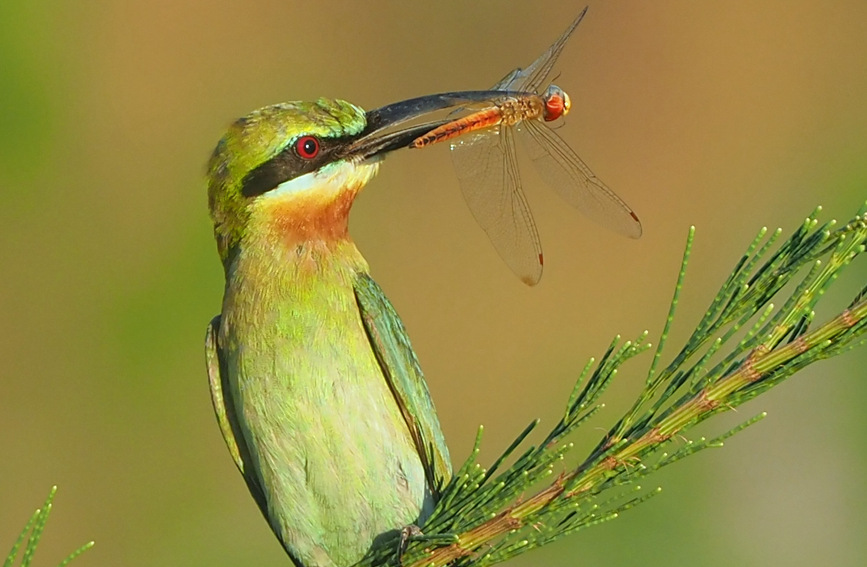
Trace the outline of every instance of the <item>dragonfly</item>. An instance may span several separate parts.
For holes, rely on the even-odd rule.
[[[515,68],[490,89],[498,94],[477,105],[486,107],[473,111],[468,106],[454,111],[464,115],[441,125],[414,139],[410,147],[421,148],[449,140],[452,159],[466,203],[479,225],[484,229],[496,251],[516,275],[527,285],[536,285],[541,279],[544,261],[539,234],[524,192],[518,168],[514,137],[521,138],[540,177],[566,201],[591,219],[625,236],[638,239],[642,233],[641,224],[635,212],[605,184],[600,180],[569,146],[549,125],[568,113],[572,104],[567,93],[552,83],[541,91],[566,43],[587,12],[586,6],[561,36],[537,59],[525,69]]]

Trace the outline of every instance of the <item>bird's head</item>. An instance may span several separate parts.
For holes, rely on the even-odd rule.
[[[266,225],[255,228],[267,230],[280,221],[288,231],[345,230],[345,218],[355,194],[377,171],[376,155],[348,151],[365,128],[367,122],[363,110],[347,102],[321,99],[315,102],[292,102],[263,107],[234,122],[218,144],[210,160],[208,170],[208,188],[209,204],[219,251],[224,264],[242,243],[253,222]],[[332,226],[341,222],[333,216],[342,212],[343,226]],[[329,211],[333,213],[330,218],[323,218]]]
[[[397,125],[443,109],[496,93],[480,91],[476,93],[454,93],[421,97],[393,104],[368,112],[348,102],[323,98],[313,102],[292,102],[263,107],[235,121],[217,145],[209,161],[207,177],[209,205],[219,252],[226,267],[249,235],[271,234],[296,241],[340,238],[346,235],[348,212],[357,193],[375,174],[380,160],[387,152],[409,146],[414,139],[448,120],[398,129]]]

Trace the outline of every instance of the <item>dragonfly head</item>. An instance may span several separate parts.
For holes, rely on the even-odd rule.
[[[571,108],[571,101],[567,93],[557,86],[552,84],[547,89],[543,96],[543,100],[545,105],[544,116],[544,121],[553,121],[567,114]]]

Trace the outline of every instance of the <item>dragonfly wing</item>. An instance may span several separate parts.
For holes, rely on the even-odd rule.
[[[549,75],[570,36],[581,22],[587,11],[586,7],[576,18],[559,38],[541,55],[530,65],[526,69],[518,68],[511,71],[490,89],[494,90],[503,90],[536,93]]]
[[[451,145],[451,154],[465,200],[475,219],[487,234],[496,251],[517,276],[528,285],[535,285],[540,280],[542,272],[542,252],[537,230],[521,186],[515,153],[512,128],[498,126],[459,136]]]
[[[511,86],[519,81],[523,77],[522,68],[516,68],[511,71],[495,84],[491,88],[491,90],[510,90]]]
[[[637,216],[628,205],[591,172],[588,167],[560,136],[537,120],[529,120],[519,125],[522,133],[522,139],[540,176],[551,187],[567,202],[595,221],[619,233],[632,238],[639,238],[642,233],[642,226]]]
[[[502,87],[498,86],[494,89],[533,92],[538,92],[539,87],[544,84],[552,69],[571,35],[583,19],[588,9],[586,6],[558,39],[526,69],[517,69],[505,77],[501,83],[512,76],[510,82]]]

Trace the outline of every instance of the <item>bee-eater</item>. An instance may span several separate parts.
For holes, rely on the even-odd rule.
[[[299,567],[349,566],[361,559],[378,536],[421,522],[431,511],[442,485],[452,475],[448,452],[425,381],[400,319],[369,273],[369,268],[347,232],[349,210],[358,192],[374,176],[384,153],[405,146],[430,128],[421,127],[383,134],[396,124],[459,101],[451,97],[423,97],[367,113],[341,100],[284,103],[259,109],[233,123],[216,147],[208,166],[208,197],[218,251],[224,268],[225,286],[221,315],[214,318],[207,330],[206,353],[212,399],[223,437],[251,493],[285,550]]]

